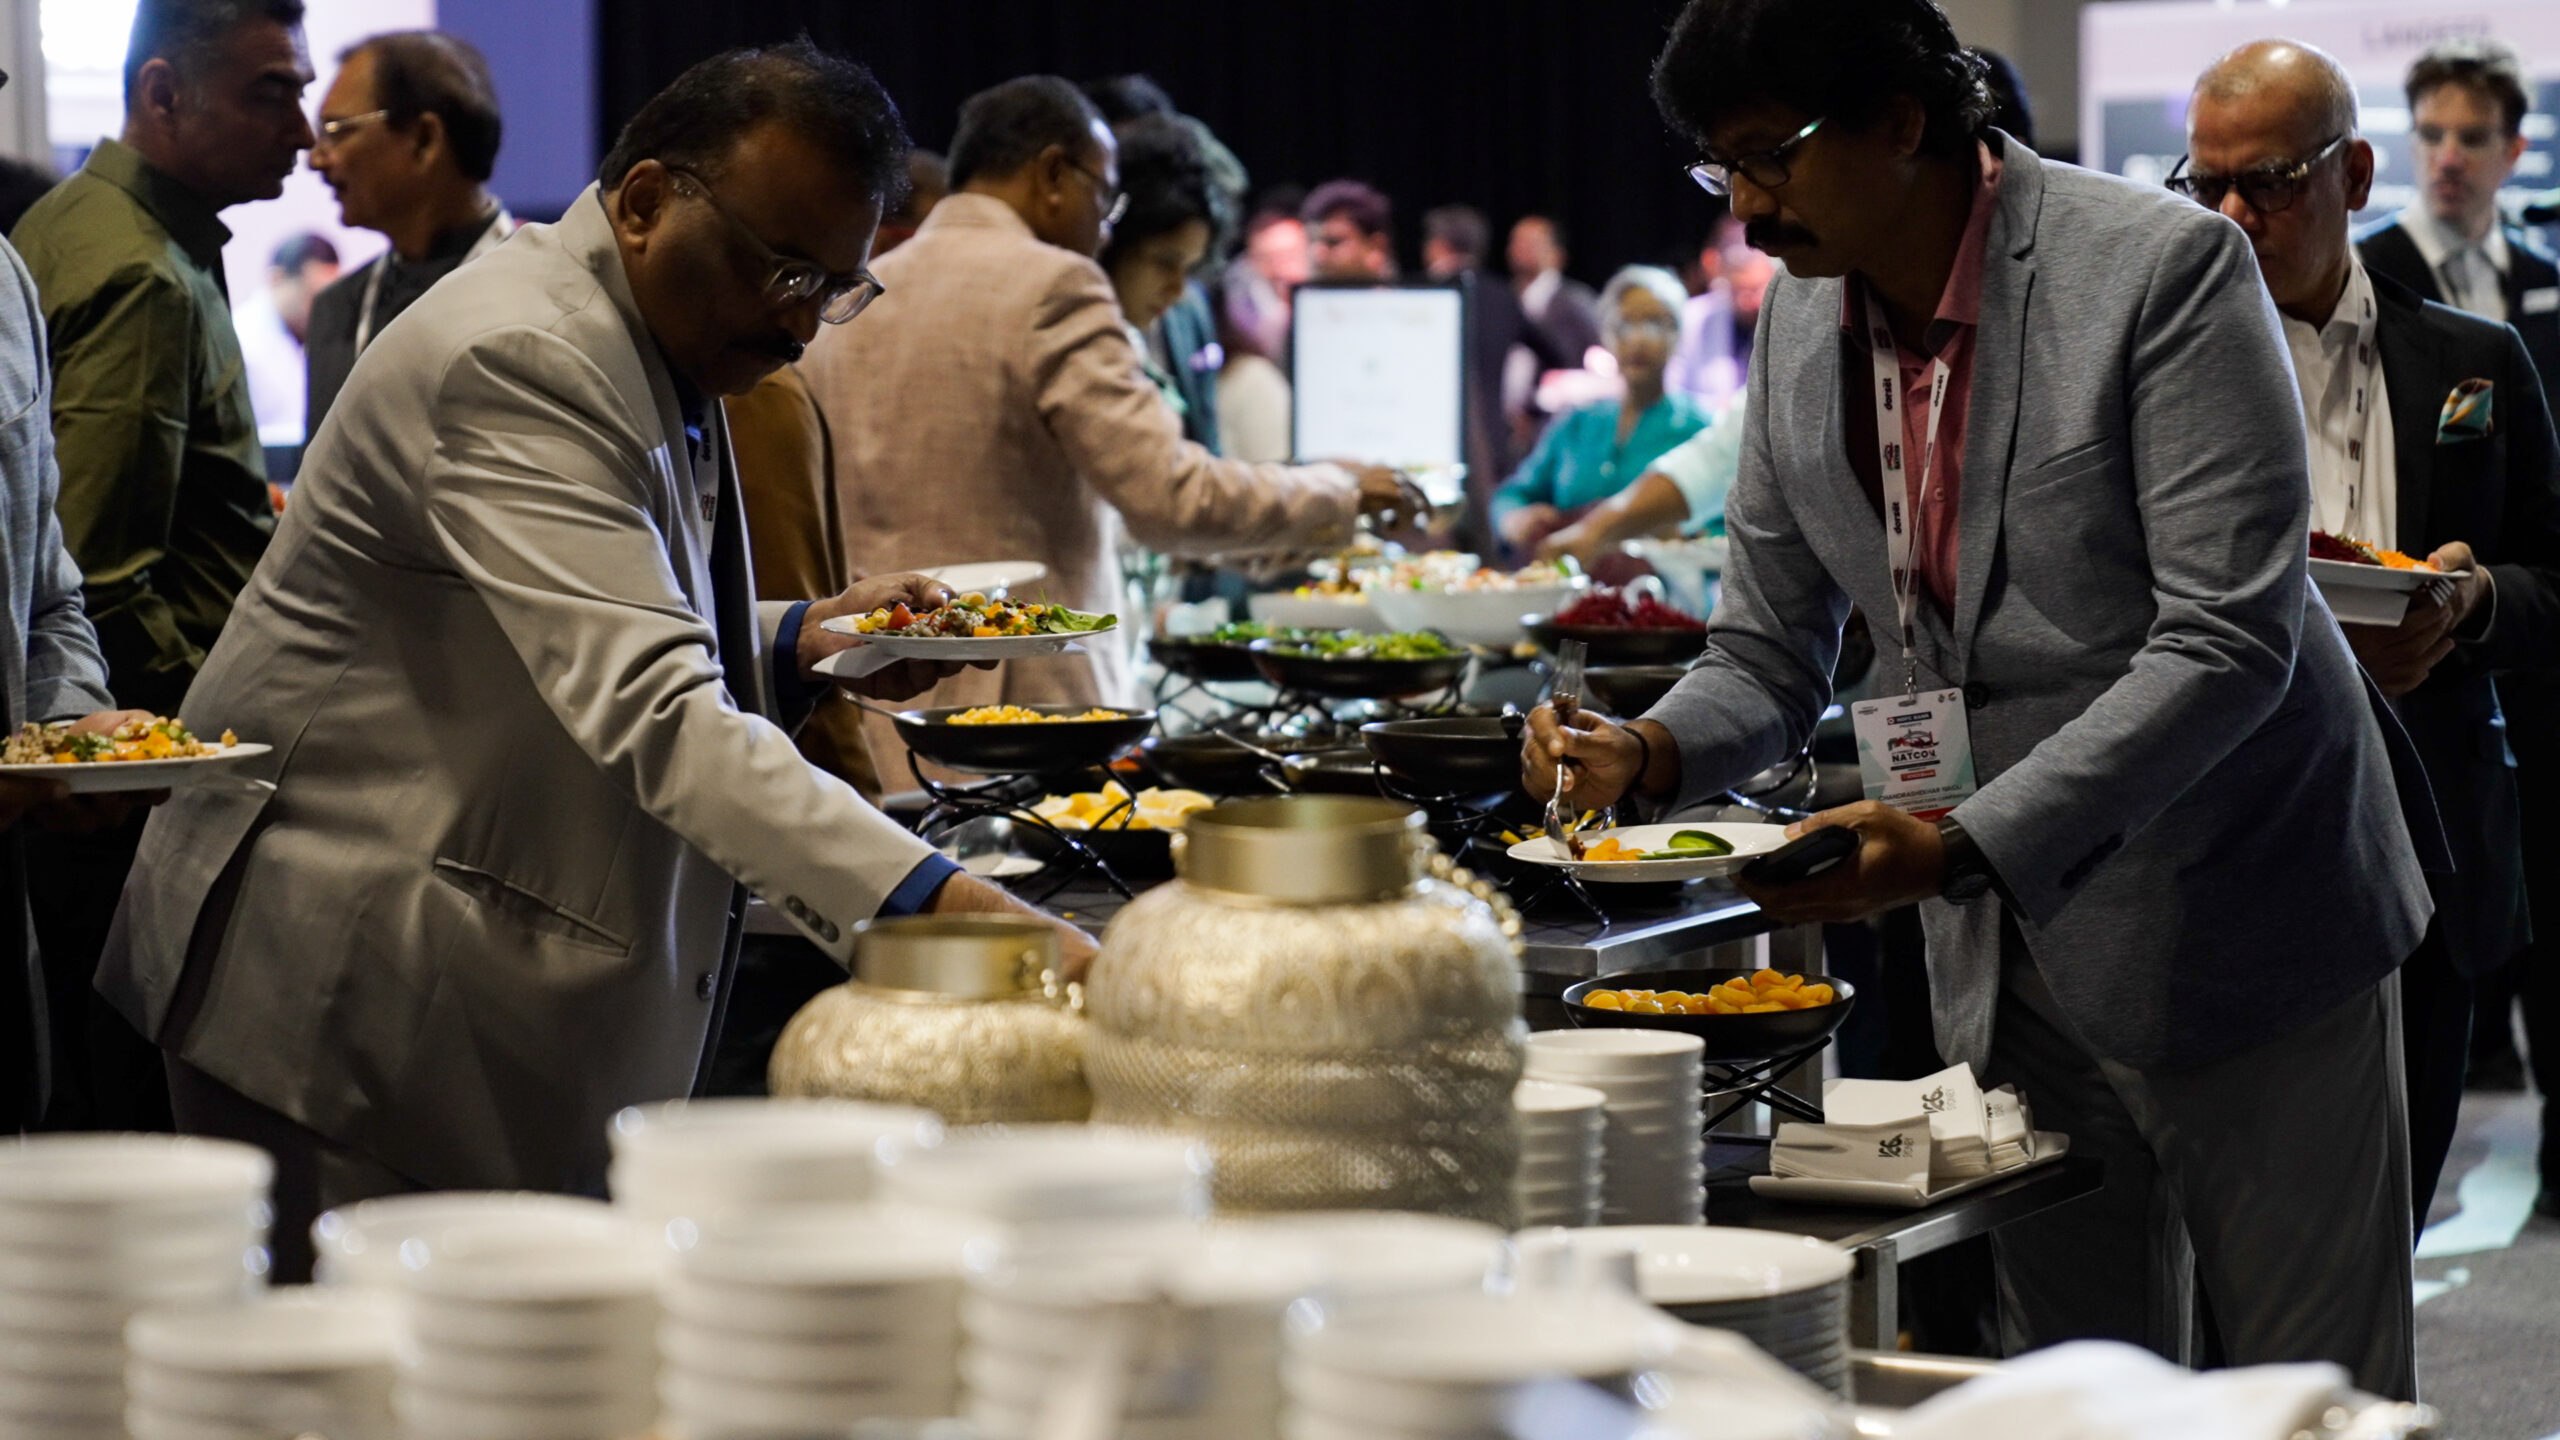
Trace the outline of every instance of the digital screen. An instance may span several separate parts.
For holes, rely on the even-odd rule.
[[[1419,468],[1459,466],[1465,459],[1465,317],[1463,292],[1453,286],[1389,286],[1342,288],[1307,286],[1293,292],[1293,452],[1299,460],[1349,460]]]

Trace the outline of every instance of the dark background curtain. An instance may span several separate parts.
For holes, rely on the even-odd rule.
[[[1717,211],[1678,168],[1687,159],[1652,109],[1646,75],[1678,0],[1393,0],[1180,4],[1157,0],[599,0],[600,135],[606,144],[641,103],[691,63],[728,46],[784,41],[800,33],[871,66],[899,103],[918,144],[947,150],[960,102],[976,90],[1019,74],[1051,72],[1076,80],[1135,71],[1152,75],[1185,111],[1206,121],[1248,166],[1256,193],[1281,181],[1310,186],[1342,174],[1368,180],[1392,196],[1405,267],[1418,272],[1420,215],[1431,206],[1464,201],[1491,217],[1496,268],[1506,227],[1522,212],[1548,213],[1566,223],[1576,274],[1596,284],[1620,263],[1676,263],[1695,251]]]

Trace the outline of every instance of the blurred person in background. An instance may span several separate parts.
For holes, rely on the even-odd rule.
[[[1121,185],[1118,138],[1077,86],[1053,76],[1027,76],[982,91],[963,106],[950,160],[954,189],[910,241],[877,267],[884,294],[858,325],[833,328],[810,347],[803,367],[831,432],[852,568],[1029,559],[1046,565],[1045,598],[1091,611],[1120,608],[1119,533],[1169,555],[1331,546],[1349,539],[1357,513],[1414,516],[1422,497],[1391,469],[1320,464],[1291,468],[1221,459],[1186,438],[1131,342],[1111,279],[1094,260],[1133,203]],[[1130,702],[1129,656],[1108,638],[1081,654],[1010,662],[998,672],[968,672],[936,688],[931,705]],[[891,729],[872,726],[873,751],[893,774],[904,751]]]
[[[1579,364],[1581,355],[1601,342],[1596,295],[1589,286],[1564,273],[1569,257],[1562,228],[1553,218],[1531,213],[1516,220],[1507,239],[1506,258],[1510,279],[1528,322],[1546,334],[1553,347]]]
[[[941,154],[919,148],[909,153],[906,184],[883,217],[873,251],[875,260],[911,238],[924,219],[949,191],[948,167]]]
[[[2512,327],[2523,340],[2551,408],[2560,412],[2560,268],[2532,231],[2500,214],[2497,197],[2523,155],[2530,93],[2516,52],[2493,39],[2464,38],[2441,42],[2420,55],[2404,79],[2418,185],[2416,204],[2362,231],[2357,244],[2365,268],[2425,298]],[[2473,1089],[2521,1091],[2527,1058],[2543,1102],[2539,1204],[2544,1214],[2560,1216],[2560,1029],[2560,837],[2541,824],[2527,823],[2522,836],[2524,882],[2535,933],[2518,956],[2473,978],[2475,1007],[2466,1069]],[[2495,681],[2511,737],[2560,735],[2560,672],[2547,668],[2504,673]],[[2511,745],[2522,813],[2530,818],[2560,811],[2560,762],[2539,743]],[[2522,1055],[2516,1045],[2515,1016],[2520,1009],[2526,1037]]]
[[[1971,54],[1984,65],[1984,82],[1993,99],[1994,108],[1989,125],[2009,135],[2031,150],[2036,146],[2034,122],[2026,93],[2023,75],[2006,56],[1984,47],[1971,47]]]
[[[0,156],[0,236],[6,236],[35,201],[59,183],[60,177],[44,165],[10,156]]]
[[[1699,256],[1699,270],[1707,277],[1705,289],[1685,302],[1681,343],[1668,368],[1665,384],[1674,391],[1690,395],[1712,412],[1722,410],[1743,388],[1748,378],[1751,350],[1762,302],[1776,271],[1775,261],[1746,242],[1741,223],[1729,215],[1719,218]]]
[[[1490,238],[1490,226],[1483,213],[1467,205],[1447,205],[1424,213],[1422,257],[1426,274],[1435,281],[1465,280],[1467,289],[1468,477],[1466,509],[1459,520],[1456,541],[1461,548],[1490,554],[1497,541],[1490,524],[1490,501],[1502,478],[1510,473],[1520,452],[1503,406],[1505,372],[1514,350],[1525,350],[1539,369],[1570,369],[1580,365],[1580,354],[1561,351],[1543,329],[1530,325],[1511,286],[1483,271]]]
[[[243,299],[235,310],[235,320],[270,480],[281,488],[291,484],[305,437],[306,373],[305,345],[314,297],[338,277],[340,268],[337,248],[321,235],[304,233],[289,237],[273,252],[263,287]]]
[[[1746,393],[1736,392],[1703,430],[1655,458],[1635,483],[1602,501],[1537,544],[1534,554],[1538,560],[1575,559],[1586,571],[1599,572],[1623,543],[1632,539],[1676,535],[1723,535],[1726,502],[1739,471]]]
[[[1382,192],[1356,179],[1337,179],[1316,187],[1303,205],[1299,216],[1306,229],[1312,279],[1340,282],[1391,281],[1398,277],[1391,202]]]
[[[1215,453],[1224,453],[1217,390],[1226,355],[1219,336],[1220,317],[1199,274],[1231,252],[1248,179],[1241,163],[1200,120],[1181,115],[1160,86],[1142,74],[1088,81],[1083,88],[1121,138],[1123,180],[1132,205],[1100,258],[1136,328],[1153,377],[1177,399],[1185,436]],[[1172,203],[1189,218],[1195,209],[1210,226],[1206,247],[1185,269],[1178,289],[1160,304],[1143,292],[1142,259],[1123,234],[1132,224],[1154,232],[1155,286],[1172,287],[1173,277],[1160,266],[1170,255],[1161,220],[1139,220],[1148,194],[1169,200],[1177,191],[1184,197]],[[1140,322],[1128,308],[1133,296],[1151,316]]]
[[[1266,194],[1245,225],[1245,245],[1222,277],[1217,334],[1225,356],[1216,384],[1223,452],[1234,458],[1262,462],[1284,462],[1293,456],[1291,380],[1285,368],[1290,355],[1291,295],[1311,274],[1305,226],[1296,216],[1304,194],[1293,187],[1281,187]]]
[[[1530,455],[1499,489],[1492,502],[1492,519],[1502,540],[1521,552],[1534,553],[1552,533],[1581,518],[1592,507],[1634,484],[1663,454],[1705,429],[1709,415],[1694,398],[1665,389],[1665,368],[1679,340],[1682,308],[1688,297],[1675,276],[1656,267],[1629,266],[1615,274],[1601,292],[1599,306],[1603,336],[1624,387],[1620,398],[1593,403],[1557,418]]]
[[[345,276],[314,302],[309,353],[309,429],[316,433],[358,358],[391,322],[447,274],[506,240],[515,223],[486,187],[499,151],[504,126],[484,57],[464,39],[432,30],[375,35],[345,50],[336,76],[323,100],[310,164],[337,196],[344,225],[381,231],[391,242],[388,252]]]
[[[33,205],[12,234],[36,285],[47,325],[62,539],[84,572],[84,597],[117,705],[174,717],[268,545],[275,523],[269,480],[223,274],[224,209],[277,196],[313,138],[302,95],[311,79],[299,0],[144,0],[137,6],[123,72],[122,138],[102,140],[79,171]],[[171,1122],[158,1051],[87,994],[141,830],[138,818],[114,828],[37,847],[28,854],[28,883],[43,960],[59,1003],[52,1014],[56,1086],[47,1126],[65,1129],[166,1129]]]

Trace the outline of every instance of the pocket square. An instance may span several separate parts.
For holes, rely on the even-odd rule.
[[[2449,392],[2442,406],[2436,440],[2439,445],[2484,438],[2492,433],[2494,384],[2488,379],[2474,378],[2462,381]]]

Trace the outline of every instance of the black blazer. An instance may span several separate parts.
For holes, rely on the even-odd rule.
[[[2549,407],[2560,413],[2560,264],[2542,250],[2530,232],[2511,223],[2504,226],[2511,259],[2504,289],[2509,324],[2517,330],[2540,378]],[[2425,300],[2446,303],[2436,278],[2405,226],[2396,215],[2367,228],[2358,238],[2359,249],[2369,272],[2398,282]]]
[[[2495,674],[2560,661],[2560,455],[2549,408],[2522,341],[2513,329],[2427,301],[2382,274],[2373,275],[2379,306],[2377,339],[2394,430],[2399,550],[2420,557],[2451,541],[2467,542],[2496,581],[2495,613],[2487,635],[2462,645],[2396,706],[2428,769],[2458,870],[2437,882],[2439,928],[2459,969],[2479,975],[2509,960],[2529,939],[2521,853],[2523,819]],[[2474,377],[2492,382],[2492,433],[2483,438],[2439,442],[2441,405],[2455,385]]]

